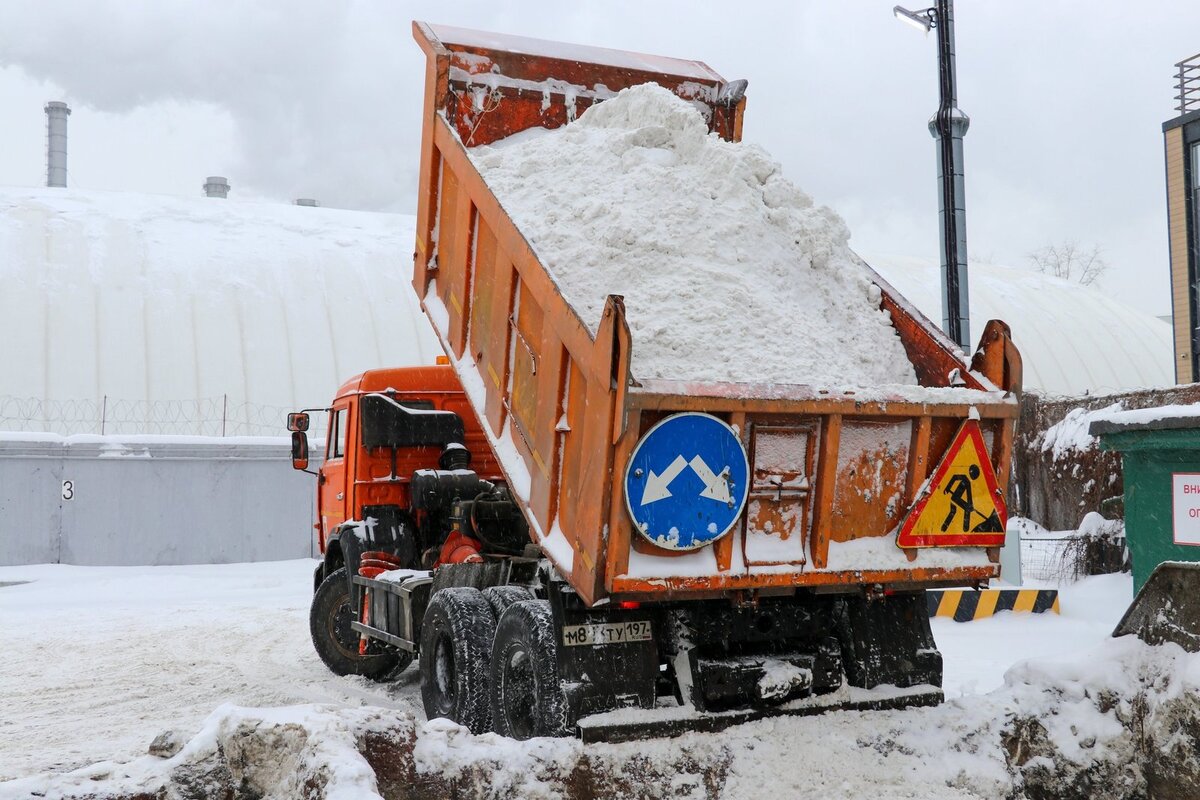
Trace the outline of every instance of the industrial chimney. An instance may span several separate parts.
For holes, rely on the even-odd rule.
[[[68,117],[72,111],[66,103],[52,100],[45,105],[44,110],[47,116],[47,187],[65,188],[67,184],[67,131]]]
[[[294,201],[295,206],[314,207],[318,207],[319,205],[318,200],[311,198],[299,198]]]
[[[227,179],[221,176],[209,176],[203,186],[206,197],[227,198],[230,189],[230,185]]]

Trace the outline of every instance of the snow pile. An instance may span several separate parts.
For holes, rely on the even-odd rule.
[[[210,715],[199,732],[173,753],[151,754],[126,763],[102,762],[64,774],[51,781],[41,775],[0,784],[0,800],[37,796],[70,797],[119,797],[140,796],[259,798],[320,798],[324,800],[381,800],[375,768],[364,755],[363,739],[371,733],[397,732],[396,715],[379,709],[341,709],[330,706],[303,705],[278,708],[244,708],[224,704]],[[177,730],[162,738],[180,738]]]
[[[0,675],[8,703],[0,735],[0,799],[154,795],[160,785],[179,789],[163,797],[346,797],[662,797],[987,798],[1015,796],[1014,776],[1029,790],[1038,778],[1037,764],[1055,764],[1067,776],[1096,767],[1114,776],[1163,752],[1163,770],[1186,765],[1199,719],[1191,713],[1200,684],[1200,659],[1171,646],[1156,648],[1108,637],[1132,594],[1129,575],[1099,576],[1063,588],[1062,616],[1003,614],[968,624],[931,620],[945,662],[948,702],[937,708],[768,719],[724,731],[625,744],[583,745],[575,739],[516,742],[491,734],[476,736],[444,721],[423,722],[416,671],[410,668],[388,685],[331,675],[315,656],[306,629],[312,562],[147,568],[0,567],[0,633],[6,644]],[[188,744],[164,758],[143,755],[152,739],[166,729]],[[1147,738],[1125,737],[1117,729],[1144,723]],[[204,791],[247,779],[237,794]],[[1090,796],[1051,789],[1027,797]],[[1008,671],[1007,666],[1031,655],[1042,659]],[[1167,724],[1177,724],[1177,738],[1166,738]],[[1197,797],[1196,791],[1148,796]],[[1146,768],[1147,783],[1163,777]]]
[[[779,165],[757,146],[726,142],[709,132],[695,107],[653,83],[622,90],[616,97],[591,107],[575,122],[553,132],[529,133],[471,152],[472,159],[585,323],[595,332],[607,294],[623,294],[633,339],[631,372],[635,378],[782,383],[843,387],[917,383],[914,372],[888,315],[879,309],[880,291],[848,247],[849,232],[841,219],[783,178]]]
[[[1135,798],[1200,797],[1200,760],[1194,743],[1200,727],[1200,657],[1172,644],[1151,647],[1132,636],[1111,640],[1095,650],[1061,662],[1026,662],[1011,669],[1006,677],[1007,688],[1014,696],[1014,715],[1002,733],[1002,743],[1020,796],[1041,797]]]
[[[127,760],[143,752],[158,733],[171,727],[192,735],[221,703],[258,707],[300,704],[336,705],[343,708],[367,704],[420,713],[421,703],[415,669],[384,687],[360,677],[336,677],[321,662],[312,647],[307,625],[315,561],[306,559],[283,562],[167,567],[89,567],[42,565],[0,567],[0,639],[6,644],[0,664],[0,684],[9,700],[0,729],[0,781],[44,771],[62,772],[105,759]]]
[[[1110,419],[1115,412],[1120,412],[1124,406],[1118,402],[1104,408],[1089,411],[1083,408],[1074,408],[1061,420],[1046,430],[1041,436],[1041,451],[1052,452],[1056,460],[1067,456],[1071,450],[1082,452],[1097,447],[1099,441],[1088,432],[1092,422],[1101,419]]]

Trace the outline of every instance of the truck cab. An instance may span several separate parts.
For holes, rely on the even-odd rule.
[[[377,409],[364,408],[363,398],[384,396],[405,409],[418,412],[443,412],[456,415],[463,425],[463,445],[471,454],[473,470],[484,479],[502,483],[502,474],[452,367],[444,365],[369,370],[351,378],[341,385],[328,409],[310,409],[290,416],[290,427],[297,427],[310,411],[328,411],[328,423],[322,459],[317,472],[317,524],[318,542],[323,561],[315,577],[316,584],[345,563],[341,534],[347,521],[356,522],[374,519],[385,523],[410,513],[412,475],[422,469],[437,469],[444,446],[428,436],[415,443],[388,442],[387,419],[380,419],[391,406],[383,403]],[[307,443],[296,445],[307,430],[293,430],[293,467],[307,469]],[[416,567],[422,554],[414,553]],[[364,415],[367,419],[364,440]]]
[[[502,474],[452,367],[442,365],[371,370],[352,377],[340,387],[329,407],[288,414],[294,468],[311,472],[317,477],[317,534],[322,559],[314,574],[314,597],[309,626],[317,653],[335,673],[381,677],[410,662],[411,654],[365,636],[358,631],[367,615],[356,577],[400,570],[419,576],[441,564],[481,559],[479,539],[462,534],[464,509],[486,508],[494,547],[520,553],[529,541],[519,510],[509,502]],[[328,423],[322,461],[317,471],[309,470],[309,412],[327,411]]]

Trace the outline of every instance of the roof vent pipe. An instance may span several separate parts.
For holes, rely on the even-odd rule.
[[[221,176],[209,176],[203,186],[206,197],[227,198],[230,189],[230,185],[227,179]]]
[[[299,198],[294,201],[295,206],[318,207],[319,205],[318,200],[311,198]]]
[[[67,184],[67,135],[68,117],[72,111],[66,103],[58,101],[50,101],[43,107],[47,117],[47,187],[65,188]]]

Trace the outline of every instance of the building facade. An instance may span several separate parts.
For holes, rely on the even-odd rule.
[[[1200,318],[1198,314],[1200,286],[1200,53],[1177,64],[1177,115],[1163,124],[1165,155],[1175,353],[1176,383],[1191,383],[1200,380]]]

